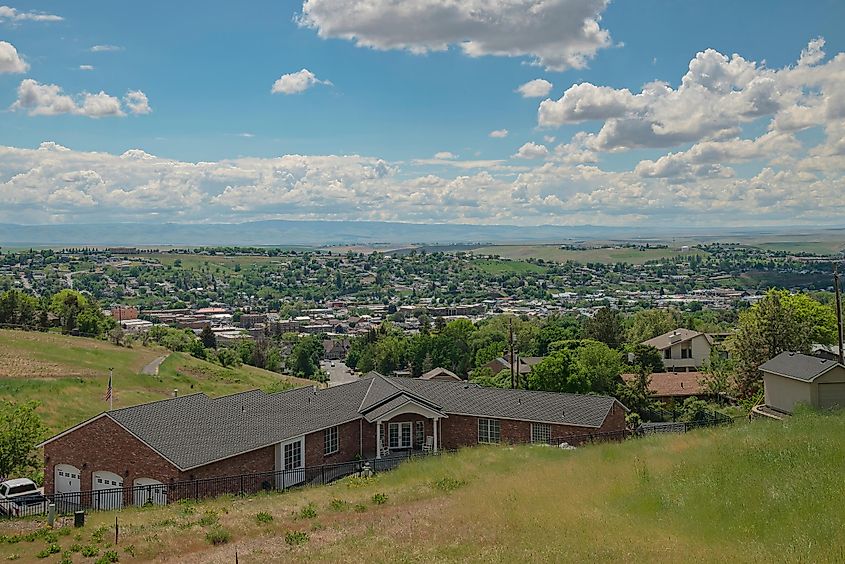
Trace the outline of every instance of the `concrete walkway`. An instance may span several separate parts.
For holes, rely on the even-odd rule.
[[[331,361],[321,361],[321,369],[329,374],[328,386],[334,386],[358,380],[358,376],[351,371],[342,361],[335,361],[335,366],[331,366]]]
[[[141,374],[150,375],[158,375],[160,365],[167,359],[169,355],[165,355],[157,358],[152,361],[148,364],[141,370]]]

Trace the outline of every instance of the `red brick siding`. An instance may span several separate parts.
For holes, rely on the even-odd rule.
[[[198,467],[182,473],[181,479],[185,480],[210,478],[215,477],[257,473],[272,472],[275,468],[275,445],[266,447]]]
[[[45,492],[53,493],[55,470],[56,464],[70,464],[81,470],[80,486],[83,491],[92,490],[92,473],[96,471],[110,471],[124,478],[124,486],[131,486],[136,478],[143,477],[155,479],[164,483],[180,479],[180,471],[169,462],[108,417],[102,417],[74,431],[49,443],[44,447],[45,463]],[[127,496],[126,503],[132,503]]]
[[[441,447],[445,449],[452,449],[478,444],[478,417],[455,415],[451,415],[445,419],[441,419]],[[616,403],[599,429],[575,426],[551,424],[551,438],[556,439],[573,437],[569,442],[577,444],[589,439],[590,434],[617,432],[623,431],[625,427],[625,411]],[[531,423],[527,421],[520,421],[504,419],[500,419],[500,442],[526,443],[531,441]]]
[[[316,432],[306,435],[305,442],[305,463],[307,467],[346,462],[354,459],[360,453],[361,441],[361,424],[367,425],[366,421],[356,420],[338,426],[338,442],[339,450],[335,453],[328,456],[324,455],[325,443],[325,430]]]

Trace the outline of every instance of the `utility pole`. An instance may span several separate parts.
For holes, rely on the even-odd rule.
[[[511,385],[511,389],[516,388],[516,379],[514,366],[514,343],[513,320],[512,316],[509,320],[509,361],[510,367]]]
[[[840,289],[840,285],[838,269],[838,265],[834,264],[834,276],[835,290],[836,310],[838,334],[838,360],[840,364],[845,364],[845,351],[843,351],[843,326],[841,302]]]

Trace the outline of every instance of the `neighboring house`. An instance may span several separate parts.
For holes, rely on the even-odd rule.
[[[544,359],[544,357],[521,357],[517,355],[514,367],[519,375],[527,375],[535,365]],[[510,371],[511,367],[509,354],[504,356],[496,358],[485,365],[485,367],[489,368],[494,376],[504,370]]]
[[[841,408],[845,407],[845,367],[835,361],[799,353],[784,352],[760,366],[763,376],[765,399],[765,405],[781,412],[792,413],[798,404],[805,404],[809,406],[822,409]]]
[[[437,367],[421,375],[420,378],[424,380],[435,380],[458,381],[463,381],[458,375],[451,371],[441,367]]]
[[[693,330],[679,328],[645,341],[641,344],[654,347],[660,352],[666,372],[677,372],[698,371],[709,357],[713,345],[715,341],[714,336]]]
[[[349,339],[335,339],[326,339],[322,341],[323,349],[323,358],[329,360],[341,360],[346,357],[350,344]]]
[[[354,382],[324,389],[308,387],[271,394],[255,390],[213,399],[199,393],[105,412],[43,442],[46,493],[110,489],[125,485],[162,485],[178,481],[312,467],[428,447],[433,450],[457,448],[480,443],[565,441],[576,445],[590,434],[623,433],[627,409],[612,397],[487,388],[464,382],[385,377],[374,372]],[[122,503],[131,503],[128,492]]]
[[[662,372],[650,374],[649,389],[655,400],[667,402],[671,400],[680,401],[692,396],[703,397],[709,395],[700,382],[701,374],[697,372]],[[622,377],[625,382],[631,382],[637,378],[637,374],[623,374]]]

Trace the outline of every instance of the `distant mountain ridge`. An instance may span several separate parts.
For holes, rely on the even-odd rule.
[[[773,228],[752,230],[735,228],[680,228],[669,226],[627,227],[538,225],[532,226],[454,224],[428,224],[370,221],[279,220],[268,220],[240,223],[190,224],[166,223],[162,224],[134,223],[22,225],[0,223],[0,246],[102,246],[106,245],[177,246],[233,245],[280,246],[299,245],[392,244],[517,243],[548,243],[585,239],[636,239],[712,235],[716,236],[784,233],[789,230]],[[818,229],[793,227],[792,232]]]

